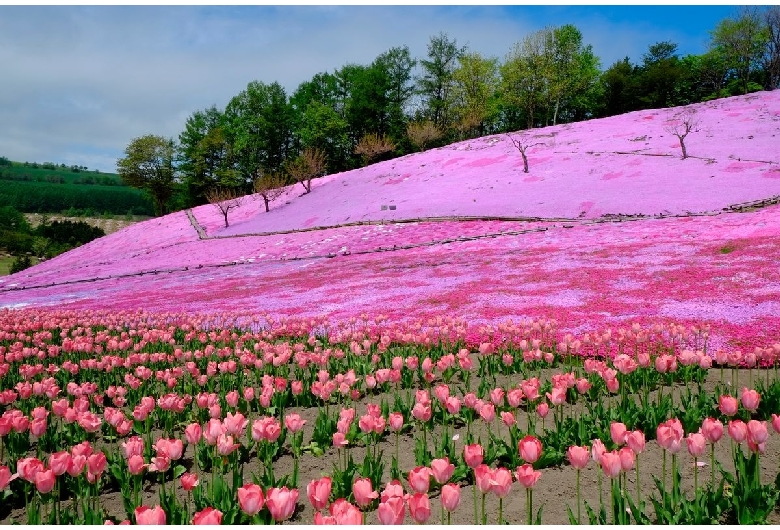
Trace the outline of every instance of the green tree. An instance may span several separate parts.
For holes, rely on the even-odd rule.
[[[225,110],[225,135],[228,143],[231,147],[235,169],[239,172],[244,183],[251,182],[259,167],[272,171],[279,169],[287,157],[291,144],[291,136],[292,116],[290,106],[284,89],[277,82],[267,85],[258,81],[253,81],[248,84],[246,89],[230,100]]]
[[[452,106],[452,113],[458,129],[463,137],[483,136],[493,130],[492,126],[498,110],[497,100],[498,78],[498,61],[494,58],[485,58],[476,52],[462,54],[458,59],[458,67],[453,71]]]
[[[451,103],[451,94],[454,84],[453,74],[457,66],[458,58],[466,51],[466,47],[457,47],[457,40],[450,40],[448,36],[443,32],[438,35],[431,37],[428,46],[427,59],[419,60],[423,70],[423,74],[417,81],[418,92],[423,98],[425,108],[424,113],[425,117],[433,121],[436,126],[444,130],[450,127],[452,118],[450,109]]]
[[[765,82],[764,86],[766,90],[772,90],[780,87],[780,6],[774,5],[766,8],[764,12],[764,22],[767,39],[766,44],[762,58],[762,65],[765,76]]]
[[[643,55],[643,64],[640,70],[640,91],[639,98],[642,102],[644,108],[660,108],[674,106],[681,103],[675,99],[676,90],[683,77],[684,73],[677,54],[677,44],[669,41],[662,41],[649,46],[648,52]]]
[[[173,195],[176,183],[176,171],[174,165],[175,144],[173,140],[154,135],[146,135],[132,140],[125,150],[126,156],[117,160],[117,173],[127,185],[144,190],[150,194],[155,203],[157,215],[165,214],[165,204]]]
[[[546,37],[546,30],[541,30],[526,36],[521,42],[516,43],[507,56],[505,61],[501,68],[501,97],[508,106],[520,109],[525,116],[527,128],[533,128],[537,123],[537,113],[540,107],[545,104],[549,66],[549,58],[545,51]]]
[[[636,68],[632,65],[628,57],[616,62],[603,72],[600,77],[603,93],[601,115],[606,116],[618,115],[637,109],[638,76]]]
[[[738,81],[742,93],[749,93],[751,76],[757,69],[766,49],[769,37],[769,32],[762,20],[758,10],[753,7],[746,6],[742,8],[735,18],[730,17],[721,21],[711,33],[710,49],[716,49],[722,54],[734,77]]]

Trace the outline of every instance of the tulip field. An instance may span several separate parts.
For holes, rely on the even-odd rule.
[[[3,358],[0,429],[0,486],[4,492],[3,521],[34,524],[115,523],[233,524],[286,522],[310,524],[491,523],[778,523],[776,512],[780,420],[779,343],[747,352],[708,350],[708,330],[672,326],[632,327],[577,337],[559,332],[554,321],[528,320],[470,329],[465,322],[442,317],[405,326],[363,316],[339,325],[322,320],[253,320],[244,314],[242,326],[222,327],[216,322],[180,314],[23,311],[0,312],[0,354]]]
[[[135,224],[0,281],[0,524],[780,524],[780,267],[780,171],[776,138],[780,132],[780,90],[709,102],[697,106],[701,127],[685,140],[691,157],[681,160],[678,141],[667,132],[676,109],[660,109],[534,130],[539,141],[529,153],[530,171],[526,175],[510,139],[500,136],[475,139],[316,179],[309,194],[292,185],[268,212],[255,196],[231,211],[229,228],[212,204]]]

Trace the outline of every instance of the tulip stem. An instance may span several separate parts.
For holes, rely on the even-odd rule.
[[[501,525],[503,524],[503,498],[499,497],[499,509],[498,520],[498,524]]]
[[[714,487],[715,464],[714,445],[714,444],[715,443],[711,443],[711,463],[710,461],[711,469],[711,483]]]
[[[532,491],[531,487],[526,489],[527,495],[527,525],[533,525],[533,520],[532,516],[533,512],[532,507]]]
[[[581,524],[581,499],[580,486],[581,482],[580,479],[581,471],[578,467],[577,472],[577,511],[578,525]]]
[[[637,502],[637,506],[641,505],[640,504],[640,494],[641,496],[640,489],[640,469],[639,454],[637,454],[636,457],[636,484]]]
[[[487,519],[485,509],[486,497],[486,493],[482,493],[481,510],[481,515],[482,525],[486,525],[487,523]]]
[[[474,517],[475,525],[478,525],[478,518],[477,495],[476,472],[474,469],[475,479],[473,490],[474,513]]]

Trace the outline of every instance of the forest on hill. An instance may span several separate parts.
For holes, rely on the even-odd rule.
[[[486,135],[615,115],[637,110],[679,106],[761,90],[776,89],[780,78],[780,7],[745,7],[713,28],[707,51],[700,55],[679,55],[677,43],[666,41],[651,43],[638,64],[626,58],[604,68],[575,25],[549,27],[527,35],[510,47],[504,59],[482,56],[443,32],[430,38],[426,57],[412,58],[407,46],[392,47],[369,64],[347,64],[333,72],[319,72],[289,95],[278,82],[252,81],[223,108],[214,106],[191,113],[177,139],[150,134],[131,141],[118,165],[118,172],[129,184],[147,190],[155,200],[158,213],[214,201],[301,181],[307,193],[311,178],[350,169],[457,141]]]

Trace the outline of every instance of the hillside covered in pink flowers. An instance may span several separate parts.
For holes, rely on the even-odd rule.
[[[655,110],[516,133],[534,146],[528,149],[530,171],[524,174],[521,156],[506,134],[475,139],[318,179],[309,195],[298,185],[290,187],[266,214],[261,198],[248,198],[231,215],[228,229],[212,204],[177,213],[139,223],[12,276],[0,278],[0,308],[44,307],[218,313],[237,312],[300,316],[325,316],[339,321],[366,313],[405,321],[447,314],[476,324],[535,317],[556,319],[562,328],[576,332],[641,323],[668,322],[711,327],[713,343],[743,347],[780,341],[780,205],[780,90],[696,104],[698,128],[685,139],[690,157],[682,161],[679,142],[669,131],[680,109]],[[208,236],[200,237],[192,222],[199,224]]]

